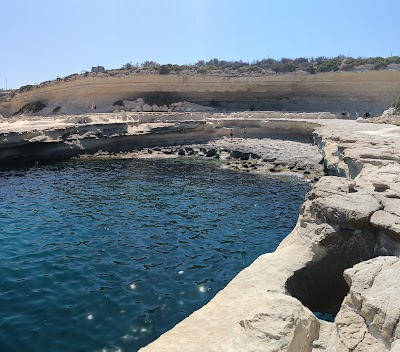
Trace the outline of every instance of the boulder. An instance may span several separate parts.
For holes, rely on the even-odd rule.
[[[383,210],[381,210],[374,213],[371,218],[371,223],[376,227],[379,229],[392,234],[397,237],[397,240],[400,241],[400,217],[398,216]]]
[[[349,225],[353,225],[358,224],[358,226],[367,225],[372,214],[382,207],[379,201],[372,196],[373,195],[358,193],[342,193],[330,194],[329,196],[316,199],[313,203],[311,212],[312,211],[320,221],[340,225],[348,224]]]
[[[130,110],[132,112],[142,112],[142,108],[139,106],[136,107]]]
[[[143,111],[146,112],[151,112],[153,111],[152,106],[148,105],[149,104],[144,104],[142,108]]]
[[[123,106],[132,111],[133,108],[133,111],[138,111],[137,109],[138,107],[142,108],[144,104],[144,102],[143,100],[139,100],[138,102],[138,99],[134,101],[124,100],[123,102]]]
[[[160,112],[161,110],[159,106],[155,104],[153,104],[152,107],[152,111],[155,112]]]
[[[207,157],[215,157],[217,155],[218,151],[215,149],[211,149],[207,151],[206,154]]]
[[[25,114],[32,115],[30,114],[35,114],[39,112],[47,106],[43,103],[39,101],[34,101],[36,102],[33,102],[26,104],[13,114],[13,116],[18,115]]]
[[[372,259],[358,264],[344,272],[344,277],[350,289],[335,320],[336,328],[327,345],[327,351],[356,352],[378,352],[395,351],[390,347],[400,340],[400,327],[398,323],[400,319],[400,301],[397,296],[400,289],[400,258],[387,256]]]
[[[236,326],[229,335],[222,339],[211,345],[209,351],[216,352],[241,352],[245,351],[260,352],[277,352],[281,351],[294,352],[306,352],[311,351],[313,342],[318,338],[319,328],[319,323],[316,317],[298,301],[288,296],[280,294],[271,294],[269,300],[263,304],[254,312],[250,311],[247,318],[240,320]]]

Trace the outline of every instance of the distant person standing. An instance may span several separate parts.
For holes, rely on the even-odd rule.
[[[356,112],[356,118],[360,117],[360,112],[358,109]]]
[[[96,106],[94,102],[92,102],[91,108],[91,112],[94,113],[96,109]]]
[[[366,118],[367,117],[367,113],[365,109],[363,112],[363,117]]]
[[[231,127],[230,132],[230,138],[233,139],[233,130]]]
[[[243,137],[246,138],[246,127],[244,127],[243,130]]]
[[[342,118],[345,118],[346,116],[346,109],[343,109],[342,114]]]

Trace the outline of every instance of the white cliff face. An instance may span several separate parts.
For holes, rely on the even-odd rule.
[[[354,117],[357,110],[366,110],[379,115],[398,97],[400,89],[400,71],[383,71],[355,72],[337,72],[313,74],[301,73],[276,74],[252,76],[165,75],[153,74],[109,77],[102,75],[91,77],[78,76],[73,79],[63,82],[54,81],[40,87],[18,93],[8,102],[0,103],[0,114],[8,117],[27,103],[41,101],[50,107],[50,111],[58,106],[64,107],[66,113],[73,114],[90,112],[91,102],[96,102],[98,112],[111,112],[110,107],[116,101],[142,97],[151,92],[166,92],[175,94],[184,100],[203,105],[214,103],[230,110],[245,110],[253,107],[257,110],[324,111],[339,113],[344,109],[350,111]]]

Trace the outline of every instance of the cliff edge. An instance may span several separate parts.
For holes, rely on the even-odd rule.
[[[332,124],[331,121],[315,129],[314,138],[324,156],[324,162],[331,176],[322,177],[313,187],[302,206],[296,227],[274,253],[262,255],[251,265],[240,273],[204,307],[194,313],[148,346],[140,350],[144,352],[157,351],[289,351],[294,352],[349,351],[398,351],[400,311],[397,307],[397,292],[394,288],[399,285],[400,277],[396,271],[400,249],[400,150],[398,146],[400,139],[400,128],[389,125],[364,124],[347,121]],[[335,323],[320,321],[312,312],[324,312],[336,316]]]

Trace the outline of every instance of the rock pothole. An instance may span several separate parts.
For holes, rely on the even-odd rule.
[[[353,266],[358,263],[372,258],[376,256],[375,249],[375,236],[373,232],[366,231],[366,232],[342,230],[330,236],[324,248],[326,254],[319,259],[308,263],[305,267],[295,272],[286,282],[286,289],[289,294],[300,301],[313,312],[323,312],[335,316],[339,310],[345,296],[347,295],[349,288],[343,277],[344,270]]]

